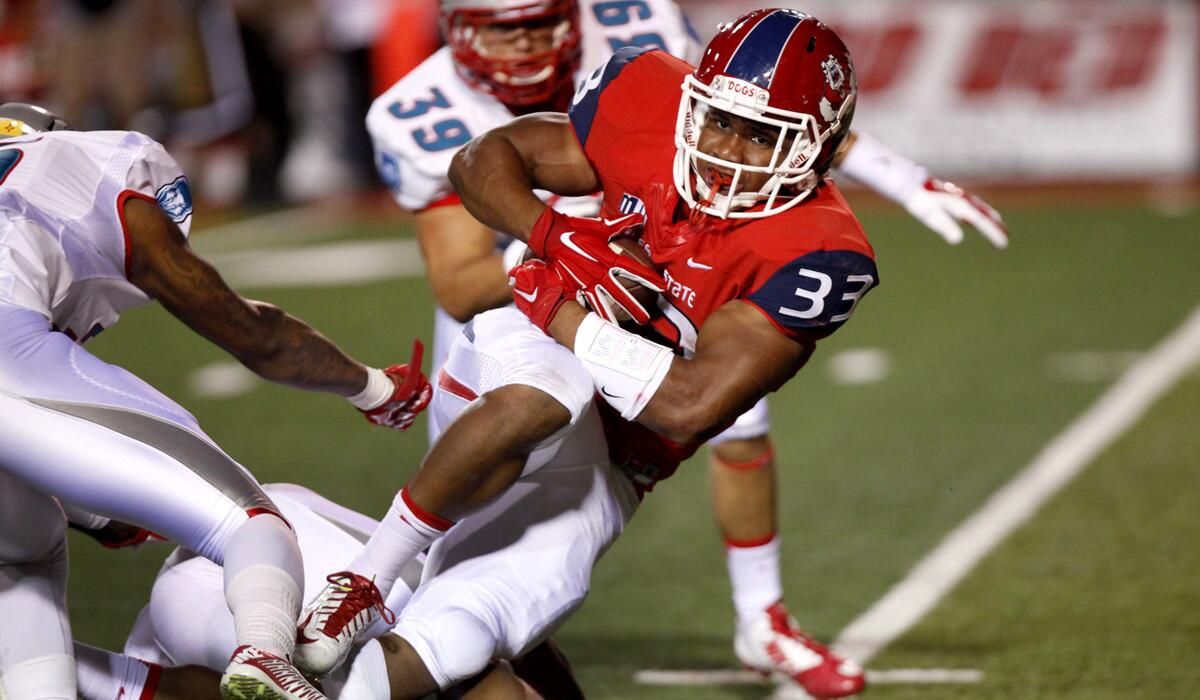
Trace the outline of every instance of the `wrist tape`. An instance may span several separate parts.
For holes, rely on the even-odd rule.
[[[578,328],[574,343],[574,352],[583,363],[592,377],[594,384],[604,400],[617,409],[625,420],[634,420],[651,400],[669,371],[674,355],[670,349],[652,342],[603,320],[596,313],[589,313]]]
[[[347,398],[354,406],[363,411],[369,411],[382,405],[391,397],[395,390],[395,386],[390,377],[381,369],[367,367],[368,380],[365,388],[357,394]]]

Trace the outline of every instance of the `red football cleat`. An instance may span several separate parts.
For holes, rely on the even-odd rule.
[[[734,642],[735,654],[748,669],[767,675],[783,675],[801,686],[810,695],[819,699],[844,697],[860,692],[865,686],[864,672],[856,663],[839,657],[801,631],[781,602],[777,602],[753,619],[739,623]]]

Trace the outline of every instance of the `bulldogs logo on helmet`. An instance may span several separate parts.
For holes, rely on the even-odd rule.
[[[723,218],[760,218],[784,211],[802,201],[817,185],[849,131],[856,95],[856,79],[849,52],[838,36],[825,24],[804,13],[786,9],[765,9],[751,12],[722,27],[709,43],[695,72],[685,78],[676,130],[677,152],[673,171],[677,191],[694,209]],[[774,151],[768,166],[754,166],[723,160],[699,151],[697,146],[706,116],[715,109],[779,129]],[[713,166],[733,173],[727,189],[709,184],[700,172]],[[763,172],[771,175],[758,191],[748,191],[739,187],[746,172]]]
[[[471,86],[494,96],[505,105],[515,107],[544,104],[561,96],[570,99],[573,75],[578,68],[581,55],[581,41],[578,6],[576,0],[441,0],[443,30],[452,52],[457,72]],[[490,56],[481,39],[481,29],[513,30],[536,23],[549,23],[553,27],[552,45],[549,50],[513,58]]]

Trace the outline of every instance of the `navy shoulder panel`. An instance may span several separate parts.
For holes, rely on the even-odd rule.
[[[600,96],[610,83],[634,60],[652,49],[641,47],[629,46],[617,50],[606,62],[591,73],[579,87],[573,99],[569,112],[570,119],[580,143],[586,147],[589,134],[598,109]]]
[[[782,266],[763,285],[748,296],[747,300],[759,307],[782,329],[791,334],[806,334],[829,335],[840,327],[850,317],[861,298],[880,281],[874,260],[864,254],[842,250],[823,250],[809,253]]]

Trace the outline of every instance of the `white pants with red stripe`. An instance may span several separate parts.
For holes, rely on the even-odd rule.
[[[571,413],[571,423],[532,452],[522,476],[504,495],[480,511],[460,521],[430,549],[421,585],[401,614],[394,630],[414,647],[437,682],[444,688],[479,671],[493,658],[515,658],[545,639],[584,602],[595,563],[617,537],[637,508],[638,496],[630,481],[609,464],[601,423],[592,401],[593,382],[574,354],[543,334],[513,307],[484,312],[467,325],[449,350],[428,414],[440,433],[478,396],[510,384],[532,385],[560,402]]]

